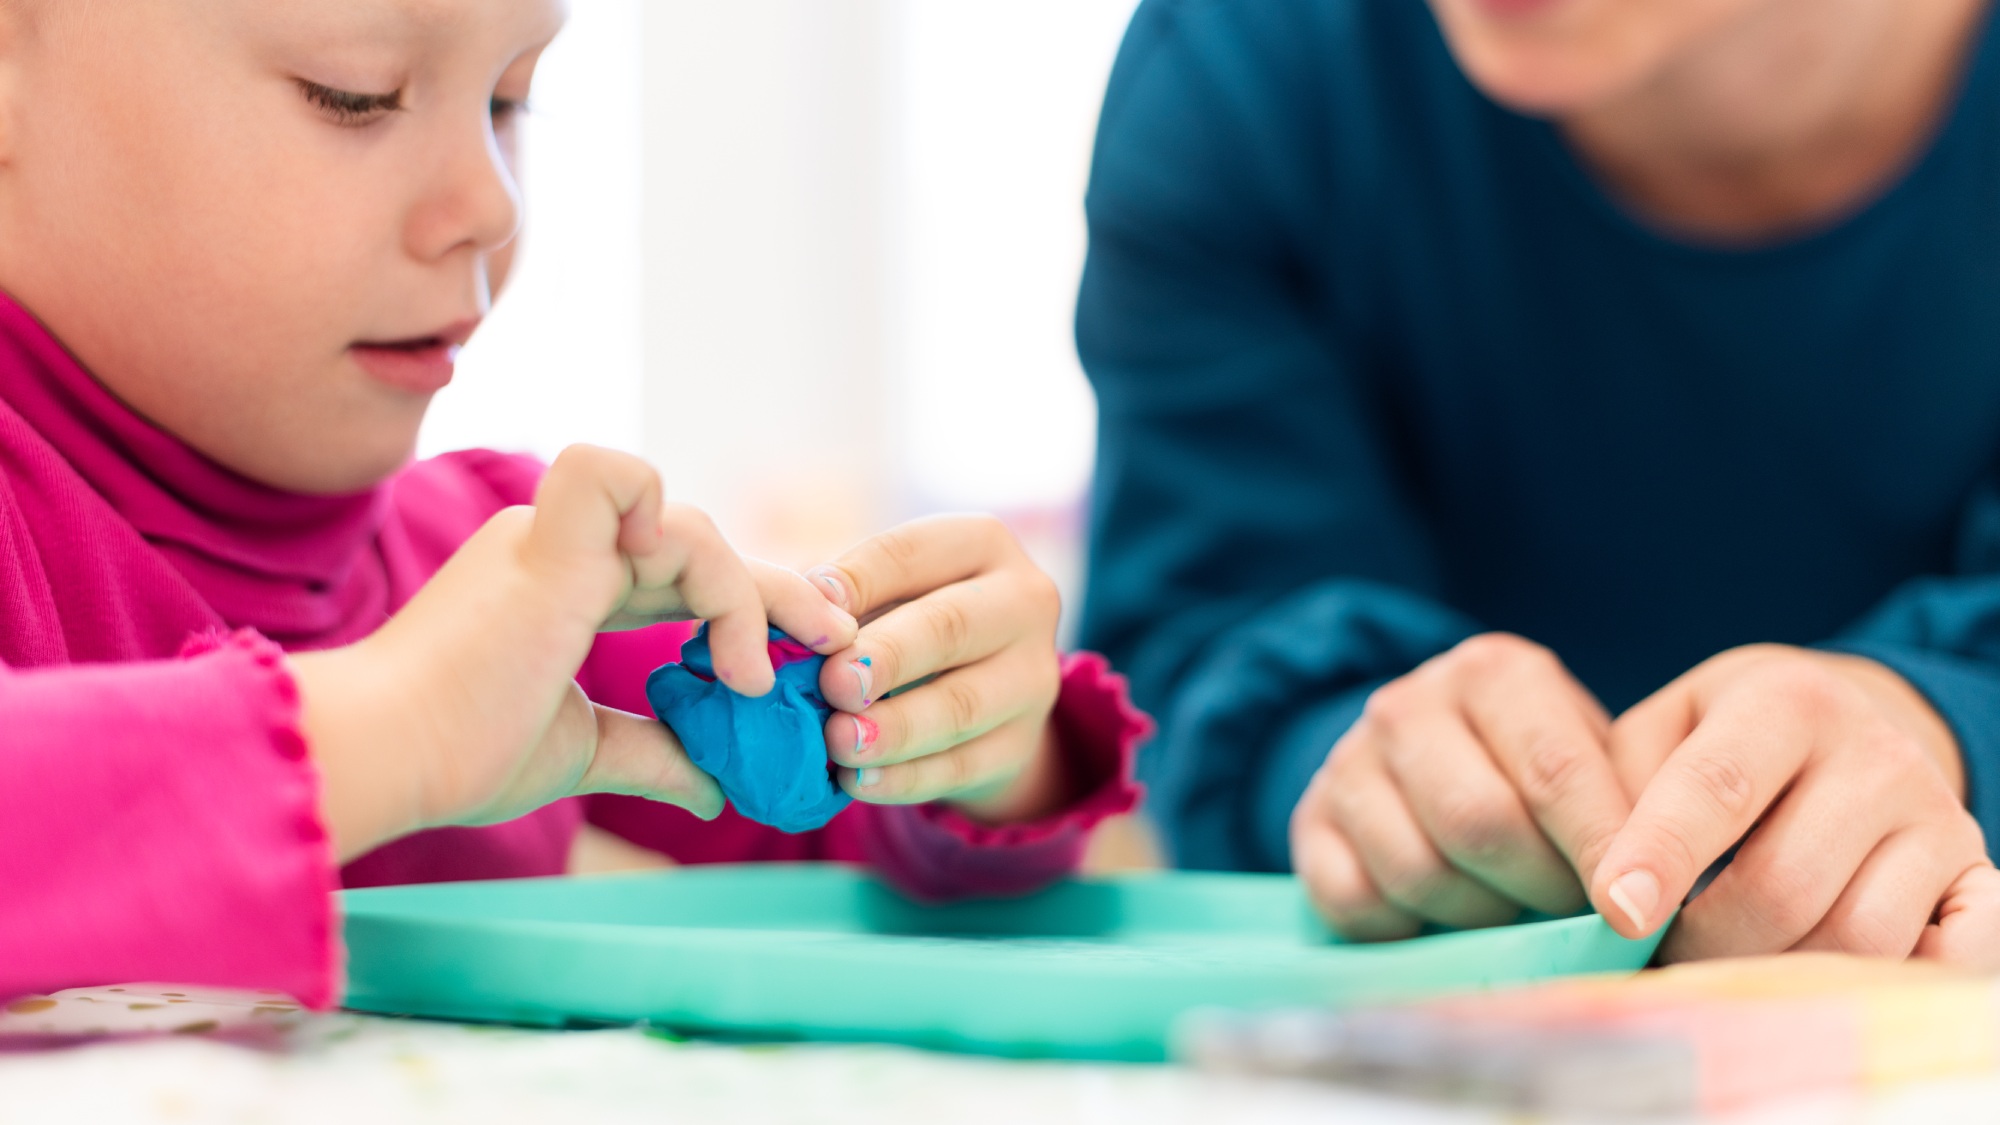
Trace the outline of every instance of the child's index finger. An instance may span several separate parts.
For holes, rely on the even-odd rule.
[[[864,622],[883,610],[975,576],[991,568],[1009,546],[1018,551],[1011,534],[998,520],[942,516],[915,520],[869,538],[832,561],[809,571],[807,577],[837,606]]]
[[[766,644],[768,624],[762,595],[744,560],[717,533],[692,538],[684,567],[675,584],[691,615],[706,620],[716,678],[740,694],[759,697],[769,691],[776,680]]]
[[[821,593],[807,579],[784,567],[751,558],[748,563],[759,588],[769,622],[794,640],[822,656],[829,656],[850,646],[856,638],[860,627],[853,617]]]
[[[762,697],[775,687],[775,672],[768,650],[768,626],[761,606],[753,606],[708,618],[708,634],[712,664],[717,679],[739,694],[751,697]]]
[[[717,679],[742,695],[762,696],[775,684],[775,673],[765,645],[768,629],[764,595],[748,561],[731,546],[705,512],[683,505],[671,504],[663,507],[661,551],[653,558],[633,557],[634,578],[641,584],[660,588],[671,585],[689,615],[709,622],[710,647]]]

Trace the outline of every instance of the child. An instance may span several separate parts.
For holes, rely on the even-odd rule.
[[[575,448],[550,467],[479,451],[406,467],[425,408],[506,277],[519,218],[513,133],[539,54],[563,21],[557,0],[345,0],[275,6],[257,0],[99,5],[0,0],[0,846],[0,997],[131,978],[279,989],[322,1007],[338,998],[335,886],[561,873],[586,819],[679,860],[863,858],[920,895],[1026,891],[1072,869],[1091,824],[1133,803],[1128,759],[1146,724],[1096,657],[1056,657],[1054,588],[993,521],[924,520],[875,539],[807,578],[736,556],[700,513],[664,503],[653,471],[624,454]],[[856,803],[821,831],[790,838],[732,816],[665,727],[643,716],[645,673],[676,656],[685,629],[638,627],[695,617],[710,620],[718,677],[751,696],[771,687],[767,620],[824,653],[828,751]],[[936,673],[937,679],[888,701],[884,692]]]

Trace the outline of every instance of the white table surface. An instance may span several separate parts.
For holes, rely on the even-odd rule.
[[[190,1035],[174,1035],[55,1048],[0,1050],[0,1122],[345,1123],[674,1122],[925,1123],[961,1122],[1030,1125],[1072,1122],[1192,1123],[1333,1122],[1503,1122],[1520,1117],[1380,1097],[1308,1083],[1211,1076],[1173,1067],[1007,1062],[873,1046],[741,1046],[674,1041],[631,1030],[549,1032],[336,1014],[286,1017],[261,1047]],[[1760,1109],[1735,1120],[1762,1123],[2000,1121],[2000,1077],[1911,1088],[1870,1099],[1832,1098]]]

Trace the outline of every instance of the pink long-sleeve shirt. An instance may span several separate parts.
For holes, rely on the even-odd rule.
[[[1027,891],[1074,869],[1091,826],[1134,805],[1131,754],[1150,727],[1100,658],[1082,653],[1068,659],[1054,719],[1075,799],[1060,813],[1030,824],[981,827],[945,807],[852,806],[819,831],[789,836],[734,815],[706,824],[673,807],[618,796],[564,800],[501,826],[431,830],[401,839],[336,870],[318,808],[318,785],[282,652],[347,645],[379,627],[496,510],[529,501],[542,467],[530,459],[475,450],[415,464],[383,487],[348,497],[307,497],[271,489],[224,470],[123,407],[20,306],[0,296],[0,997],[115,981],[152,980],[283,990],[318,1008],[339,996],[338,886],[560,874],[579,826],[589,820],[684,863],[820,858],[870,862],[911,892],[928,897]],[[665,626],[601,637],[577,679],[596,701],[645,714],[644,676],[676,656],[686,628]]]

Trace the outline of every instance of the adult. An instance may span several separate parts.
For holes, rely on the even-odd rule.
[[[1987,865],[1981,831],[2000,828],[2000,52],[1982,0],[1147,0],[1134,17],[1105,101],[1089,200],[1090,249],[1078,314],[1078,344],[1101,403],[1101,439],[1084,640],[1121,664],[1164,729],[1149,766],[1155,809],[1181,865],[1297,871],[1336,928],[1366,938],[1594,905],[1628,936],[1653,932],[1720,856],[1735,856],[1667,935],[1669,958],[1833,948],[1902,955],[1915,947],[1948,886]]]

